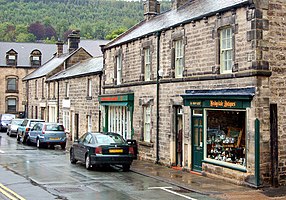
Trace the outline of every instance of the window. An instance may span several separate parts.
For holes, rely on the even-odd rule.
[[[8,78],[7,81],[7,91],[10,92],[16,92],[17,88],[17,79],[15,78]]]
[[[8,97],[6,101],[7,105],[7,112],[9,113],[13,113],[17,112],[17,98],[9,97],[9,99]]]
[[[48,99],[50,99],[50,83],[51,85],[50,81],[47,85],[47,91],[48,95],[47,93]]]
[[[87,92],[88,90],[87,95],[88,97],[92,97],[92,80],[90,79],[88,79],[88,88]]]
[[[143,107],[144,113],[144,141],[146,142],[150,142],[151,134],[151,106],[145,106]]]
[[[180,78],[183,77],[183,73],[184,67],[183,63],[184,57],[184,51],[183,40],[176,40],[175,42],[174,40],[175,54],[175,76],[176,78]]]
[[[40,51],[38,50],[33,50],[30,55],[30,62],[31,66],[40,66],[41,64],[41,55],[42,55]]]
[[[35,80],[35,97],[37,100],[38,96],[38,82],[39,81]]]
[[[65,97],[68,98],[69,96],[69,83],[67,82],[65,82]]]
[[[45,86],[44,77],[42,80],[42,97],[44,100],[45,96]]]
[[[232,30],[231,28],[221,29],[220,40],[220,57],[221,73],[231,73],[232,71],[232,63],[233,59],[232,57],[233,51],[233,47],[232,42],[233,44],[232,34]]]
[[[144,77],[145,81],[149,81],[151,78],[151,69],[150,54],[150,48],[146,48],[145,50],[144,48]]]
[[[116,56],[116,77],[117,79],[116,84],[119,85],[121,84],[122,78],[122,55],[120,54]]]
[[[16,52],[12,51],[14,52],[10,51],[6,56],[6,64],[9,65],[16,65],[17,64],[16,60],[17,60]]]
[[[91,132],[92,128],[92,120],[90,115],[88,115],[87,118],[87,132]]]
[[[70,112],[68,111],[63,111],[63,124],[67,132],[69,132],[70,124]]]
[[[54,82],[53,85],[53,99],[55,99],[55,95],[56,91],[55,86],[56,88],[56,82]]]

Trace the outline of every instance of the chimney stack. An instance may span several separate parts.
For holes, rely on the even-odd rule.
[[[57,57],[60,57],[63,53],[63,46],[64,42],[62,41],[57,41],[56,46],[57,44]]]
[[[144,19],[147,20],[148,20],[159,14],[160,14],[160,3],[156,0],[146,0],[144,3]]]
[[[69,53],[70,53],[75,50],[78,49],[80,40],[80,31],[78,30],[73,30],[71,34],[68,35],[68,49]]]
[[[189,1],[191,0],[172,0],[172,9],[177,9],[188,2]]]

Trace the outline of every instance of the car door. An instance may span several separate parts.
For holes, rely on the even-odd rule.
[[[29,132],[29,137],[31,142],[36,143],[37,133],[39,129],[39,124],[35,124],[31,129]]]
[[[83,161],[81,160],[83,160],[82,157],[84,157],[80,154],[82,154],[82,150],[84,147],[83,148],[84,143],[83,142],[87,134],[84,134],[84,135],[80,137],[78,141],[75,141],[74,145],[73,143],[73,147],[75,159]]]

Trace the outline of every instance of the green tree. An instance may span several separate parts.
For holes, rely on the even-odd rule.
[[[109,34],[106,36],[107,41],[108,40],[111,40],[117,37],[121,34],[123,33],[128,29],[124,28],[121,27],[121,28],[114,30]]]
[[[35,42],[36,40],[36,38],[33,34],[29,33],[21,33],[17,35],[16,38],[16,42]]]

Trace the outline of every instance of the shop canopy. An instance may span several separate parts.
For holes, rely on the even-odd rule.
[[[224,108],[243,108],[250,107],[250,103],[253,98],[255,94],[255,87],[249,87],[245,88],[225,89],[203,90],[186,90],[185,94],[181,95],[184,101],[184,105],[186,106],[197,107],[201,107]]]

